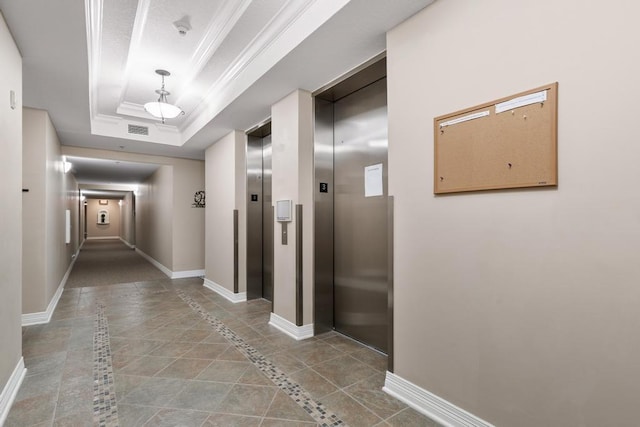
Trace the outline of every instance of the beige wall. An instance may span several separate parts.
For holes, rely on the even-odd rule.
[[[204,234],[205,213],[203,208],[197,208],[193,207],[195,192],[205,190],[205,171],[204,162],[199,161],[177,160],[174,167],[173,184],[173,229],[173,271],[182,271],[203,270],[205,262],[204,249]]]
[[[168,157],[64,146],[63,153],[72,156],[97,158],[157,164],[162,166],[147,182],[140,184],[136,201],[135,235],[136,247],[152,257],[174,273],[199,271],[204,270],[204,213],[202,209],[192,207],[194,192],[204,189],[204,161]],[[151,209],[151,204],[161,209]],[[117,185],[110,188],[117,189]]]
[[[313,283],[313,161],[312,97],[309,92],[297,90],[272,106],[272,190],[274,205],[276,201],[292,199],[294,215],[296,204],[303,204],[303,324],[313,323],[312,301]],[[281,225],[276,221],[274,227],[274,312],[294,324],[296,320],[295,296],[296,262],[295,244],[296,240],[296,224],[295,219],[288,224],[288,245],[281,245]]]
[[[390,189],[395,201],[395,373],[498,426],[637,425],[636,407],[640,393],[640,342],[637,338],[640,321],[640,265],[638,261],[640,197],[637,186],[640,179],[636,94],[640,92],[640,60],[637,54],[639,3],[617,0],[596,6],[575,1],[541,0],[536,2],[449,0],[435,3],[388,34],[389,148]],[[433,155],[432,118],[555,81],[559,81],[559,188],[486,192],[433,197]]]
[[[238,131],[233,131],[207,149],[205,154],[206,188],[207,206],[205,210],[206,222],[206,244],[205,277],[232,292],[234,288],[233,253],[234,244],[233,235],[233,210],[238,208],[239,235],[239,258],[238,262],[239,276],[239,292],[246,292],[246,135]]]
[[[119,237],[121,230],[121,210],[117,199],[107,199],[107,205],[99,205],[99,199],[87,199],[87,238]],[[107,210],[109,213],[109,224],[98,224],[98,212],[102,210]]]
[[[78,240],[73,238],[70,244],[65,244],[65,210],[69,209],[72,213],[72,236],[77,235],[77,216],[73,215],[77,208],[77,184],[73,175],[64,173],[60,144],[56,132],[46,111],[25,108],[23,114],[23,187],[30,190],[23,195],[23,309],[23,314],[44,312],[60,286],[78,246]]]
[[[128,192],[122,200],[120,211],[120,233],[119,235],[122,240],[132,246],[135,246],[134,207],[133,192]]]
[[[205,277],[209,280],[232,291],[234,287],[233,276],[233,211],[235,207],[234,187],[235,173],[235,147],[237,132],[232,132],[208,148],[205,153],[205,175],[207,202],[205,210],[206,237],[205,248]]]
[[[247,186],[247,145],[248,139],[246,134],[241,132],[236,132],[235,139],[235,206],[238,211],[238,284],[239,292],[246,292],[247,288],[247,205],[248,201]]]
[[[168,269],[173,271],[173,250],[172,246],[173,224],[172,218],[173,198],[173,166],[163,165],[155,173],[139,186],[137,197],[137,213],[136,218],[137,248],[157,261]]]
[[[44,148],[44,142],[46,138],[46,128],[44,124],[46,119],[46,111],[24,108],[23,115],[23,154],[22,185],[28,192],[23,193],[22,202],[22,211],[23,215],[22,226],[22,244],[23,256],[27,256],[23,265],[22,280],[22,287],[23,291],[22,308],[23,313],[32,313],[44,311],[46,307],[44,287],[46,256],[45,252],[46,228],[45,214],[46,210],[46,152]]]
[[[0,204],[0,258],[0,286],[2,293],[0,300],[0,341],[2,349],[0,353],[0,392],[5,389],[6,384],[21,358],[21,311],[22,251],[21,247],[22,235],[22,73],[21,56],[0,12],[0,62],[2,66],[2,77],[0,81],[0,93],[3,99],[0,103],[0,150],[3,156],[3,165],[0,169],[0,196],[3,200]],[[8,95],[11,90],[15,91],[16,105],[15,109],[9,108]]]
[[[82,229],[80,217],[80,202],[79,187],[74,175],[68,172],[64,177],[65,189],[65,209],[70,209],[71,221],[71,242],[68,249],[73,257],[77,252],[81,243],[81,235],[80,233]],[[63,240],[65,237],[63,233]]]
[[[48,305],[60,286],[79,247],[79,241],[75,238],[79,224],[77,213],[79,198],[77,181],[72,173],[65,173],[60,143],[55,129],[50,119],[47,117],[46,125],[47,135],[47,210],[55,212],[55,215],[47,216],[49,221],[47,225],[47,273],[48,279],[46,300]],[[70,210],[71,220],[71,242],[66,244],[66,210]]]

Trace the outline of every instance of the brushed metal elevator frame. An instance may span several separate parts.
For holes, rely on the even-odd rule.
[[[296,326],[303,326],[303,223],[303,204],[297,204],[296,207],[295,217],[296,223]]]
[[[386,53],[382,53],[346,75],[313,93],[315,100],[314,161],[315,174],[314,207],[314,326],[316,334],[334,329],[334,309],[333,305],[334,295],[333,285],[334,275],[334,233],[333,200],[335,188],[333,165],[334,161],[334,139],[333,128],[329,130],[327,124],[334,123],[333,103],[338,100],[378,81],[386,77]],[[387,296],[386,312],[387,320],[386,338],[387,342],[388,370],[393,373],[394,359],[394,343],[393,310],[394,301],[393,242],[394,202],[392,196],[386,196],[387,204],[387,274],[386,278]],[[321,193],[319,187],[328,188],[328,194]]]
[[[388,242],[388,276],[387,280],[388,292],[388,326],[387,337],[388,341],[387,366],[387,370],[392,373],[394,372],[394,315],[394,196],[388,196],[387,201],[387,217],[388,223],[387,227],[388,237],[387,244]]]
[[[273,244],[274,232],[271,184],[271,158],[265,154],[271,148],[271,124],[268,120],[247,131],[247,138],[246,153],[247,159],[246,170],[247,188],[246,202],[247,212],[247,243],[246,247],[247,257],[247,299],[264,298],[273,302],[274,287],[273,278]]]
[[[233,278],[234,286],[234,293],[239,293],[239,213],[238,209],[233,209],[233,224],[234,254],[233,252],[234,260],[233,270],[234,280]]]

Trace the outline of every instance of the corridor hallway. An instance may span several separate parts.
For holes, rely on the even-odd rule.
[[[298,342],[268,325],[271,303],[262,299],[234,304],[202,286],[203,280],[198,278],[170,280],[139,255],[118,241],[86,241],[51,320],[48,324],[23,327],[23,352],[27,373],[6,422],[5,426],[256,426],[307,426],[328,425],[373,426],[432,426],[436,424],[382,391],[386,366],[386,357],[334,332]]]

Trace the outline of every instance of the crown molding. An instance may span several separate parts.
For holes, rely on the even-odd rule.
[[[144,53],[139,51],[151,5],[151,0],[139,0],[131,36],[127,58],[125,62],[124,71],[122,78],[123,85],[122,86],[119,97],[118,105],[122,105],[124,102],[124,98],[129,88],[129,83],[132,71],[132,66],[133,60]]]
[[[179,84],[177,93],[181,94],[176,101],[179,104],[183,99],[187,89],[193,82],[205,67],[241,18],[253,0],[226,0],[220,7],[218,12],[215,17],[210,23],[205,33],[192,56],[188,73]]]
[[[209,88],[200,104],[193,110],[182,128],[183,140],[188,141],[215,117],[281,60],[349,2],[349,0],[337,0],[330,2],[315,0],[309,0],[299,1],[289,0],[255,38],[244,49]]]
[[[85,0],[85,13],[87,40],[88,71],[89,89],[89,101],[90,114],[91,120],[96,115],[98,110],[97,103],[98,79],[101,62],[102,30],[102,24],[103,18],[102,14],[103,8],[103,0]]]

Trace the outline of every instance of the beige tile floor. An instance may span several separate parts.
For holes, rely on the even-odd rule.
[[[66,289],[49,324],[23,328],[23,351],[27,374],[7,419],[6,426],[93,426],[94,422],[94,337],[97,305],[102,303],[107,321],[117,408],[117,421],[101,425],[140,426],[313,426],[320,425],[290,397],[175,292],[180,290],[259,352],[316,400],[350,426],[437,426],[437,424],[383,392],[386,357],[352,340],[333,332],[298,342],[268,325],[271,304],[266,300],[257,300],[234,304],[203,287],[201,279],[159,280],[95,287]]]

